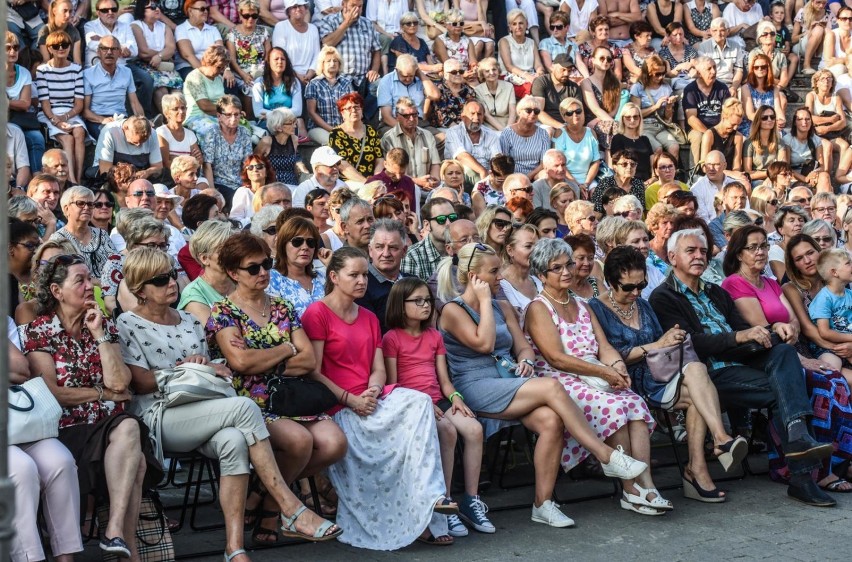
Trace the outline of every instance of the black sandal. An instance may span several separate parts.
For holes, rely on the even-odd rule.
[[[279,535],[277,527],[277,521],[280,514],[278,511],[268,511],[261,509],[259,505],[258,516],[252,534],[252,540],[254,544],[268,545],[278,543]],[[270,519],[275,517],[276,521],[276,528],[270,529],[263,527],[262,523],[264,519]],[[275,538],[265,540],[258,538],[261,536],[271,536]]]
[[[265,490],[263,489],[259,478],[253,476],[251,479],[248,487],[247,500],[255,493],[259,498],[257,505],[253,509],[244,508],[244,529],[254,528],[256,525],[261,512],[264,499]]]

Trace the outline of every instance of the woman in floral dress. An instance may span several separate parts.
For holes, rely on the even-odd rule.
[[[230,30],[225,39],[230,58],[230,64],[236,76],[237,85],[245,96],[250,95],[254,80],[263,76],[265,56],[271,47],[268,28],[257,25],[259,14],[259,4],[254,0],[241,0],[238,5],[241,23]]]
[[[289,483],[299,478],[312,475],[341,459],[347,450],[346,438],[337,425],[324,414],[294,418],[286,418],[267,411],[267,381],[279,372],[286,376],[302,376],[315,370],[315,356],[310,342],[302,329],[300,320],[289,301],[265,295],[272,263],[269,246],[261,239],[247,232],[242,232],[226,240],[219,252],[220,266],[236,284],[236,288],[223,300],[213,305],[206,328],[211,358],[224,357],[234,372],[233,384],[239,395],[251,397],[261,408],[269,430],[272,447],[286,463],[279,464],[284,480]],[[254,540],[261,542],[273,542],[277,540],[276,524],[272,522],[278,515],[273,501],[267,496],[262,505]]]

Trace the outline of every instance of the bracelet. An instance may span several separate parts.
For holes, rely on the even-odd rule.
[[[618,359],[609,365],[610,367],[614,367],[614,365],[619,363],[623,363],[625,362],[621,359]]]
[[[347,400],[349,393],[348,391],[344,390],[341,396],[340,402],[343,406],[347,406]]]
[[[378,389],[380,394],[383,392],[384,388],[382,385],[374,384],[367,388],[376,388]]]
[[[534,367],[534,362],[530,359],[522,359],[521,362],[526,364],[530,366],[530,367]]]
[[[107,343],[110,342],[111,336],[107,333],[105,333],[105,334],[95,340],[96,345],[99,345],[103,343]]]
[[[94,389],[98,392],[98,402],[104,401],[103,400],[104,391],[102,386],[98,384],[94,385]]]
[[[461,399],[464,400],[464,399],[461,393],[457,391],[455,391],[448,396],[448,400],[452,403],[453,403],[453,398],[457,396]]]
[[[294,344],[290,341],[285,341],[284,344],[289,346],[294,354],[289,358],[295,357],[298,353],[298,351]]]
[[[642,346],[641,345],[637,347],[642,350],[643,355],[642,356],[643,359],[646,359],[648,355],[648,353],[646,349]]]

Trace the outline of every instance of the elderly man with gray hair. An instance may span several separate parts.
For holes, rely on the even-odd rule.
[[[95,163],[98,167],[98,173],[106,173],[116,164],[123,162],[131,164],[138,170],[137,177],[156,180],[161,177],[163,170],[163,163],[157,135],[153,133],[150,122],[143,116],[134,116],[126,119],[112,122],[102,128],[95,150]]]
[[[485,114],[482,104],[474,99],[470,99],[463,106],[461,117],[462,122],[448,129],[446,133],[446,141],[444,151],[444,158],[457,160],[464,165],[466,184],[474,185],[488,176],[490,172],[490,162],[493,157],[501,153],[500,140],[500,134],[484,124]]]
[[[423,109],[427,98],[434,102],[440,100],[441,94],[432,81],[424,76],[415,57],[409,53],[398,56],[394,71],[387,74],[379,80],[377,95],[378,104],[384,128],[391,128],[397,126],[398,122],[396,103],[402,97],[407,97],[412,99],[418,109],[418,119],[424,118]]]
[[[743,63],[744,49],[740,45],[728,40],[729,28],[724,18],[718,17],[712,20],[710,28],[711,37],[699,43],[696,47],[699,54],[710,57],[716,63],[717,79],[729,87],[730,95],[735,97],[744,78]]]
[[[718,285],[702,281],[701,276],[707,266],[708,244],[702,229],[688,229],[675,232],[668,241],[668,257],[672,268],[664,283],[655,289],[649,300],[663,330],[678,326],[690,334],[696,354],[707,366],[710,377],[717,389],[722,406],[729,408],[770,408],[772,422],[777,430],[791,475],[787,496],[809,505],[827,507],[837,503],[816,485],[810,472],[833,453],[832,443],[820,443],[811,436],[808,419],[813,413],[802,373],[802,366],[794,347],[783,340],[773,345],[771,329],[761,326],[751,326],[738,312],[731,296]],[[710,501],[721,496],[719,490],[702,488],[695,490]],[[757,352],[737,354],[745,344],[752,344]]]
[[[422,190],[427,191],[438,186],[440,166],[442,161],[435,137],[430,131],[418,125],[421,110],[411,97],[403,96],[396,101],[395,108],[396,125],[384,134],[381,142],[383,150],[386,154],[396,147],[405,151],[409,157],[408,174],[411,178]]]
[[[375,220],[371,203],[362,199],[356,197],[345,202],[340,208],[340,216],[345,238],[345,245],[356,247],[367,253],[370,240],[371,228]]]
[[[83,70],[84,90],[84,103],[82,115],[91,136],[97,139],[103,126],[115,120],[115,116],[125,114],[128,103],[134,115],[144,116],[144,111],[136,94],[136,87],[131,69],[124,65],[118,65],[118,51],[122,45],[116,37],[109,35],[100,38],[98,46],[98,62]]]
[[[404,226],[398,221],[386,218],[375,220],[370,230],[370,240],[368,250],[370,259],[367,289],[364,296],[356,300],[357,304],[366,308],[376,314],[379,320],[381,332],[384,334],[387,330],[385,319],[386,302],[391,289],[396,282],[409,275],[400,271],[402,260],[405,254],[407,236]]]
[[[515,197],[524,197],[533,203],[533,193],[534,189],[529,179],[525,174],[517,173],[508,175],[503,183],[502,188],[506,202]]]
[[[544,208],[549,210],[553,210],[550,201],[550,193],[552,188],[559,183],[566,181],[567,159],[565,155],[562,151],[555,149],[549,149],[544,154],[542,158],[542,165],[546,176],[537,180],[532,183],[533,191],[533,196],[532,200],[534,208]],[[579,194],[579,187],[570,181],[571,187],[575,189],[575,194]]]

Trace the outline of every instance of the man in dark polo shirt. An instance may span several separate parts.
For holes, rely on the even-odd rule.
[[[553,64],[550,73],[536,78],[531,86],[531,96],[544,98],[544,109],[539,115],[539,121],[544,125],[555,128],[561,128],[564,124],[559,108],[560,102],[569,97],[578,98],[582,103],[583,99],[580,89],[569,77],[575,66],[574,60],[567,54],[563,53],[556,56],[553,60]]]
[[[730,95],[729,87],[716,79],[717,73],[716,64],[713,59],[707,56],[701,56],[696,59],[695,66],[697,72],[696,79],[684,88],[682,104],[690,130],[688,136],[691,146],[693,165],[699,163],[701,140],[704,132],[720,122],[722,104]]]
[[[369,245],[368,250],[370,259],[367,290],[364,296],[356,301],[358,305],[365,307],[374,313],[379,319],[381,331],[383,335],[387,330],[385,323],[385,312],[388,295],[394,283],[399,280],[408,276],[400,271],[402,259],[405,254],[405,242],[406,234],[403,225],[399,222],[391,219],[383,218],[375,221],[371,228]]]

